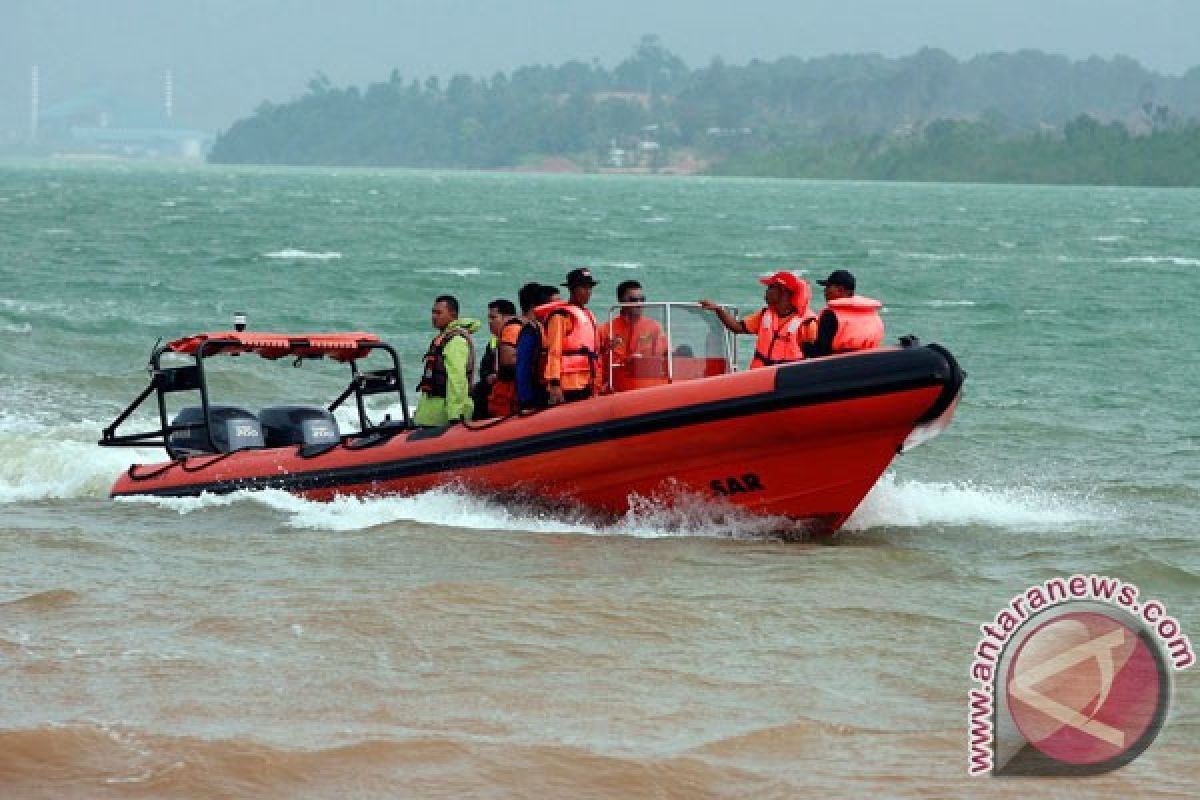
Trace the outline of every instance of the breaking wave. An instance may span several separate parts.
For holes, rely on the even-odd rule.
[[[1183,257],[1175,256],[1134,256],[1118,259],[1116,263],[1129,264],[1149,264],[1153,265],[1162,264],[1169,264],[1177,266],[1200,266],[1200,258]]]
[[[631,496],[629,510],[617,520],[602,519],[576,508],[549,505],[532,500],[504,501],[451,485],[409,496],[339,497],[327,502],[310,501],[280,490],[246,491],[186,498],[122,497],[116,502],[149,505],[186,515],[210,509],[252,504],[282,515],[284,526],[297,529],[351,532],[399,523],[409,523],[483,531],[501,531],[657,538],[680,536],[732,538],[760,538],[794,533],[795,524],[781,518],[756,516],[728,506],[685,494],[650,497]]]
[[[907,481],[897,480],[894,473],[886,473],[847,522],[845,528],[849,531],[864,531],[879,527],[984,526],[1021,530],[1067,527],[1102,518],[1103,514],[1080,499],[1063,497],[1050,492],[1029,487],[997,488],[982,486],[970,482],[952,483]]]
[[[336,251],[318,252],[314,252],[297,249],[288,248],[279,251],[266,253],[264,257],[268,258],[283,259],[306,260],[334,260],[342,258],[342,253]]]

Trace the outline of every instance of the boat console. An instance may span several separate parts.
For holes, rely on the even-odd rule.
[[[696,303],[666,302],[617,303],[609,307],[606,328],[608,335],[603,337],[601,359],[608,386],[616,393],[737,372],[737,338],[723,327],[717,317]],[[727,306],[730,311],[736,315],[735,307]]]

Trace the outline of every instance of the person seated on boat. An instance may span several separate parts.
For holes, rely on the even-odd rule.
[[[805,356],[811,358],[876,348],[884,341],[885,327],[878,310],[883,306],[879,301],[855,294],[856,284],[855,276],[846,269],[833,270],[827,279],[817,281],[824,289],[826,305],[817,318],[815,338],[803,346]]]
[[[545,341],[546,361],[543,373],[549,406],[591,398],[600,387],[596,320],[587,306],[596,283],[587,267],[569,271],[564,285],[569,291],[569,302],[550,303],[536,308],[535,312],[546,328]]]
[[[535,312],[536,307],[560,301],[558,287],[532,282],[526,284],[519,290],[518,299],[522,313],[522,327],[517,338],[515,372],[517,410],[532,410],[546,407],[546,392],[542,377],[544,369],[544,348],[545,328]]]
[[[767,306],[739,320],[735,318],[723,307],[711,300],[700,300],[700,306],[715,312],[725,328],[736,334],[757,334],[757,340],[753,359],[750,364],[751,369],[796,361],[805,358],[801,344],[815,336],[815,314],[810,310],[811,288],[807,282],[788,271],[779,271],[759,281],[767,287],[763,296]]]
[[[515,370],[517,337],[522,326],[511,301],[497,298],[488,304],[488,325],[491,335],[480,362],[479,378],[472,391],[475,420],[508,416],[516,411]]]
[[[616,370],[628,364],[630,358],[662,358],[668,349],[666,336],[659,322],[645,315],[644,307],[628,306],[620,309],[618,316],[598,327],[597,335],[602,357],[602,376],[608,377],[610,364]],[[617,288],[617,299],[619,303],[628,304],[644,303],[647,299],[640,283],[635,280],[625,280]]]
[[[471,379],[474,373],[474,348],[471,335],[480,328],[480,321],[473,319],[459,319],[459,303],[453,295],[441,295],[436,298],[431,311],[432,326],[440,332],[433,339],[425,356],[423,374],[417,389],[420,396],[414,416],[414,424],[424,427],[443,426],[452,422],[472,419],[473,405],[470,392]]]

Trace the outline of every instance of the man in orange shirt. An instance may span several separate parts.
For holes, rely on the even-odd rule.
[[[595,318],[586,307],[591,298],[593,287],[597,284],[587,267],[569,271],[564,286],[569,289],[570,301],[566,303],[553,303],[539,308],[539,315],[544,316],[546,327],[546,362],[544,374],[549,406],[590,398],[595,394],[599,382],[597,328]]]
[[[619,388],[620,381],[616,371],[628,366],[631,358],[663,358],[667,351],[667,338],[659,322],[646,316],[643,307],[628,306],[621,309],[618,316],[600,326],[598,333],[598,339],[603,357],[603,376],[607,381],[610,360],[614,371],[614,389]],[[626,280],[617,287],[617,298],[619,303],[626,304],[645,303],[646,297],[640,282],[634,280]]]

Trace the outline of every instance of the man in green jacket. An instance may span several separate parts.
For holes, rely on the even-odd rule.
[[[438,330],[425,356],[422,378],[417,388],[421,394],[414,416],[415,425],[433,428],[473,417],[473,409],[470,388],[474,375],[474,350],[471,335],[480,328],[480,321],[473,319],[458,319],[459,303],[453,295],[443,295],[436,298],[431,313],[433,327]]]

